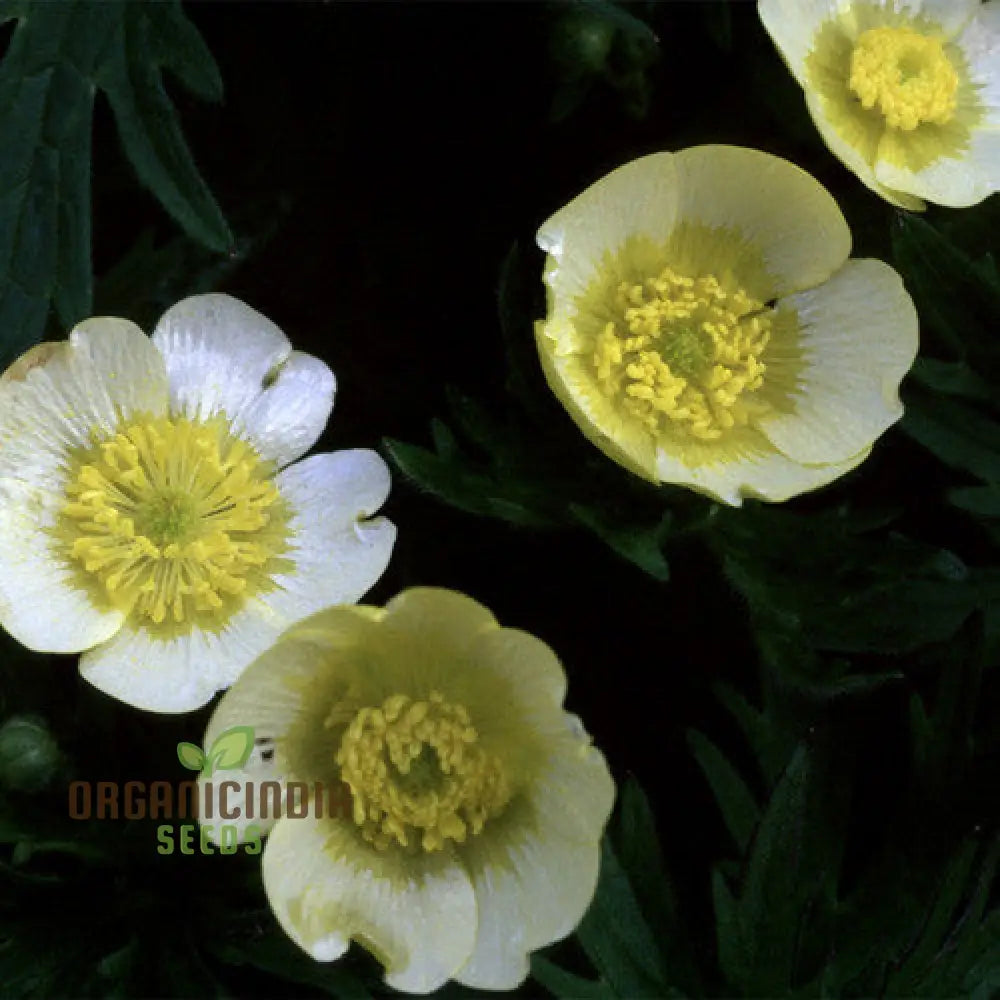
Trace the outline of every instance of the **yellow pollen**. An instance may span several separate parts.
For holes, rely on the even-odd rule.
[[[701,440],[716,440],[732,427],[746,425],[755,406],[751,395],[762,385],[766,368],[761,358],[770,336],[771,319],[765,305],[739,288],[727,292],[713,274],[692,278],[666,268],[658,275],[638,284],[620,283],[615,310],[622,318],[607,322],[597,336],[593,358],[598,383],[605,394],[655,434],[670,424]]]
[[[224,618],[246,592],[250,576],[284,548],[285,512],[267,466],[249,445],[229,434],[227,424],[218,417],[203,423],[186,419],[157,418],[126,423],[112,436],[98,441],[74,462],[57,532],[85,573],[97,581],[111,604],[137,619],[155,624],[189,622],[201,613]]]
[[[402,694],[391,695],[378,707],[363,707],[354,717],[344,733],[336,759],[353,798],[354,820],[365,839],[381,851],[393,844],[414,850],[434,851],[442,849],[448,841],[464,842],[468,836],[480,834],[488,819],[501,813],[511,797],[510,785],[500,760],[480,747],[479,737],[464,706],[445,701],[440,693],[432,692],[427,701],[415,701]]]
[[[923,123],[946,124],[953,118],[957,106],[958,74],[945,52],[941,40],[904,27],[876,27],[865,31],[858,37],[851,59],[849,85],[865,109],[879,108],[888,126],[910,132]]]

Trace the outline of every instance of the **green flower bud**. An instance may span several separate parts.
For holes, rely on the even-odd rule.
[[[25,792],[41,791],[51,782],[61,764],[61,753],[44,720],[33,714],[10,717],[0,728],[0,786],[8,789]]]

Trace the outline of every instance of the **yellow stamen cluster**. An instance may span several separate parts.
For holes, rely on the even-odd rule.
[[[878,108],[890,127],[909,132],[924,123],[947,124],[956,111],[959,78],[939,38],[922,34],[909,28],[884,26],[866,30],[857,38],[851,58],[849,85],[865,109]]]
[[[500,760],[484,751],[464,705],[446,702],[440,693],[432,692],[427,700],[415,701],[403,694],[392,695],[378,707],[362,707],[344,732],[336,760],[353,797],[354,820],[364,837],[381,851],[394,844],[430,852],[441,849],[447,841],[465,842],[466,836],[480,833],[488,819],[499,814],[510,800],[510,786]]]
[[[731,427],[746,424],[751,410],[749,395],[761,386],[766,368],[760,359],[770,337],[770,319],[763,304],[740,288],[727,292],[713,274],[692,278],[666,268],[657,276],[636,284],[622,283],[618,288],[615,312],[621,313],[621,321],[608,321],[597,336],[593,358],[598,383],[608,397],[621,403],[627,413],[643,422],[653,435],[671,423],[701,440],[715,440]]]
[[[247,443],[231,436],[222,419],[201,422],[163,417],[126,423],[113,436],[98,442],[77,460],[61,515],[60,534],[67,541],[70,556],[98,580],[113,606],[153,623],[189,621],[198,612],[217,613],[246,591],[248,574],[262,566],[283,547],[283,534],[272,529],[283,519],[281,501],[266,466]]]

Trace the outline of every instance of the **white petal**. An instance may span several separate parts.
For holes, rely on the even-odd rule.
[[[799,83],[804,85],[807,77],[805,66],[806,60],[813,48],[816,34],[824,23],[834,18],[839,10],[848,5],[844,0],[758,0],[758,13],[762,23]]]
[[[11,478],[5,478],[0,480],[0,620],[11,635],[28,648],[39,651],[72,653],[87,649],[108,639],[121,627],[123,616],[116,611],[98,609],[85,590],[79,587],[63,547],[45,529],[53,523],[60,504],[59,497],[45,488]]]
[[[918,323],[915,308],[896,271],[879,260],[850,260],[834,277],[820,287],[785,298],[778,307],[796,312],[803,369],[799,372],[791,410],[772,412],[758,422],[758,427],[780,451],[795,461],[814,464],[841,462],[867,448],[903,414],[898,393],[900,382],[915,360],[918,344]]]
[[[336,384],[333,373],[326,363],[310,355],[293,351],[278,371],[275,381],[241,411],[232,424],[234,433],[252,443],[260,455],[282,467],[294,461],[311,448],[322,434],[332,411]]]
[[[353,824],[310,818],[281,820],[274,828],[265,848],[262,867],[265,890],[276,917],[288,935],[317,961],[330,961],[342,956],[352,936],[374,952],[386,968],[386,982],[395,989],[416,993],[429,993],[442,985],[470,955],[476,931],[476,902],[467,874],[451,855],[445,851],[407,856],[393,851],[375,852],[357,836]]]
[[[676,222],[677,180],[674,156],[669,153],[657,153],[634,160],[614,170],[593,184],[543,224],[536,236],[537,245],[550,255],[554,263],[546,272],[546,281],[568,309],[572,306],[572,299],[584,291],[605,253],[615,253],[629,237],[646,236],[658,244],[666,242]],[[562,313],[558,309],[554,318],[559,318]]]
[[[592,899],[599,868],[599,842],[613,804],[614,787],[601,754],[567,738],[553,755],[525,801],[513,802],[508,812],[487,825],[483,833],[464,844],[459,853],[473,881],[479,915],[479,926],[474,953],[454,978],[468,986],[490,989],[513,989],[528,975],[528,953],[567,936],[577,926]]]
[[[99,610],[76,579],[70,557],[50,533],[66,500],[65,488],[70,451],[92,445],[92,434],[109,435],[119,426],[120,418],[136,412],[163,413],[167,404],[166,376],[162,361],[147,336],[130,321],[100,317],[77,325],[67,341],[32,353],[30,368],[16,362],[0,386],[0,546],[0,620],[13,636],[32,649],[74,653],[111,637],[123,621],[120,612]]]
[[[900,10],[909,10],[914,16],[922,15],[932,20],[941,27],[945,34],[950,37],[961,31],[976,14],[981,7],[988,6],[979,0],[897,0],[897,5]],[[882,0],[883,4],[887,4],[887,0]]]
[[[294,572],[274,576],[278,590],[261,596],[263,601],[287,625],[330,605],[355,603],[377,582],[388,564],[396,534],[395,526],[385,518],[368,518],[384,503],[390,488],[390,474],[385,462],[374,451],[358,449],[313,455],[283,470],[275,480],[279,492],[295,513],[290,527],[294,533],[293,547],[285,556],[295,562]]]
[[[828,484],[857,466],[869,454],[870,448],[840,463],[813,466],[796,463],[779,452],[762,437],[756,445],[747,448],[737,456],[727,455],[717,460],[691,466],[678,457],[660,450],[657,456],[657,469],[662,481],[686,486],[731,506],[740,506],[744,497],[753,497],[774,502],[779,502]]]
[[[203,706],[220,690],[230,685],[251,662],[271,644],[287,623],[279,619],[257,599],[251,599],[218,633],[194,630],[186,634],[168,638],[155,635],[145,628],[136,628],[128,622],[112,639],[81,656],[79,668],[82,676],[94,686],[115,698],[140,709],[165,713],[187,712]]]
[[[158,322],[152,338],[164,357],[169,375],[171,410],[200,420],[219,413],[225,414],[237,432],[251,442],[262,457],[284,465],[308,449],[322,433],[332,407],[335,380],[327,365],[315,358],[293,351],[285,334],[271,321],[241,301],[226,295],[213,294],[190,297],[172,306]]]
[[[22,377],[0,382],[0,474],[37,481],[37,473],[44,474],[63,461],[69,449],[91,445],[93,432],[104,436],[116,430],[122,417],[136,412],[165,413],[167,405],[167,384],[164,363],[148,337],[130,321],[113,318],[93,318],[76,326],[66,342],[55,344]]]
[[[849,257],[852,236],[834,198],[809,174],[784,159],[752,149],[731,146],[709,145],[685,149],[676,155],[680,192],[679,218],[712,228],[721,227],[738,230],[763,256],[765,265],[775,282],[774,293],[779,295],[813,286],[825,280]]]
[[[898,189],[888,187],[879,181],[872,166],[855,147],[844,141],[837,129],[830,123],[823,108],[823,100],[812,91],[806,90],[807,107],[814,122],[828,148],[861,180],[864,185],[894,205],[914,211],[923,210],[926,206],[921,199]]]

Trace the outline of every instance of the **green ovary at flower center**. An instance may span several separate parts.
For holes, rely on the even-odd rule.
[[[765,305],[739,288],[726,291],[713,274],[690,278],[667,267],[657,276],[635,284],[622,281],[617,290],[614,310],[622,319],[607,322],[596,338],[593,362],[599,386],[606,395],[655,434],[671,425],[701,440],[716,440],[732,427],[745,425],[757,405],[752,396],[763,383],[766,367],[761,358],[770,337],[771,319]]]
[[[433,691],[427,700],[416,701],[403,694],[391,695],[378,706],[361,708],[345,731],[335,760],[353,796],[353,817],[363,837],[381,851],[394,844],[414,850],[434,851],[443,848],[448,841],[464,842],[468,836],[480,834],[489,819],[501,813],[511,798],[509,780],[500,759],[482,749],[480,737],[463,705],[445,701],[441,694]],[[339,713],[335,708],[330,717],[332,723]]]
[[[889,127],[909,132],[924,123],[947,124],[956,112],[959,78],[939,39],[904,27],[883,27],[866,30],[857,38],[851,58],[849,85],[865,109],[878,108]]]
[[[107,601],[142,624],[222,623],[262,578],[262,568],[286,547],[287,516],[268,469],[248,444],[230,435],[226,423],[218,418],[203,422],[184,419],[157,418],[124,423],[114,435],[98,441],[74,461],[56,533],[88,580],[96,583]]]

